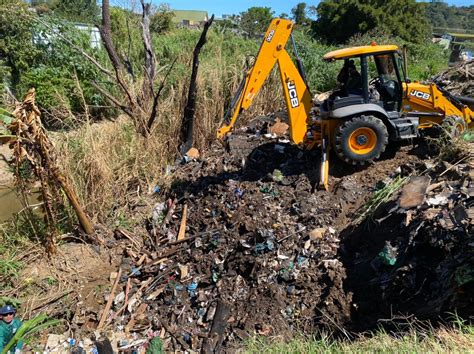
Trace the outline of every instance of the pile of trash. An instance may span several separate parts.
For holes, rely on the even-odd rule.
[[[176,180],[172,188],[165,192],[158,188],[160,201],[153,206],[146,235],[138,235],[122,230],[115,231],[116,240],[129,242],[122,264],[117,287],[108,297],[110,305],[101,316],[108,327],[127,333],[140,333],[142,337],[122,342],[129,346],[141,338],[159,337],[165,350],[212,351],[231,348],[247,338],[256,335],[290,338],[296,333],[315,334],[319,329],[336,333],[351,326],[353,307],[352,292],[346,290],[347,277],[345,265],[339,254],[341,247],[339,234],[371,193],[378,180],[395,171],[400,165],[413,164],[418,157],[404,153],[364,169],[333,165],[332,193],[318,189],[319,164],[317,152],[304,152],[286,142],[284,122],[259,123],[240,132],[257,146],[246,157],[240,149],[237,154],[227,154],[222,147],[216,147],[205,156],[185,159],[175,173]]]
[[[347,273],[346,289],[353,292],[354,307],[352,322],[358,330],[371,328],[383,319],[391,320],[398,315],[413,315],[420,319],[436,319],[452,317],[454,313],[465,319],[474,319],[474,223],[474,156],[466,157],[453,164],[444,161],[436,164],[426,163],[424,176],[412,177],[397,196],[377,210],[372,217],[372,227],[367,229],[367,224],[359,225],[356,229],[349,227],[340,234],[343,239],[340,255]],[[471,143],[470,152],[474,151],[474,144]]]
[[[133,261],[142,259],[141,265],[134,263],[133,278],[143,282],[140,301],[146,308],[143,324],[162,329],[172,337],[166,346],[169,350],[195,350],[216,351],[236,344],[255,334],[289,339],[295,332],[312,333],[322,327],[334,331],[345,326],[350,319],[351,294],[344,291],[345,269],[338,258],[339,240],[335,222],[362,192],[351,191],[343,198],[317,189],[317,154],[303,153],[294,146],[272,140],[253,151],[246,162],[226,154],[218,148],[209,156],[198,161],[189,161],[176,172],[182,176],[172,189],[171,198],[154,206],[149,228],[151,237],[146,248],[148,252],[137,254]]]
[[[106,337],[95,342],[74,340],[75,345],[98,347],[99,343],[107,343],[115,351],[144,353],[151,345],[165,351],[209,352],[236,349],[245,339],[258,335],[282,340],[294,337],[295,333],[314,334],[321,330],[332,333],[370,329],[397,314],[429,319],[454,311],[466,316],[472,315],[474,232],[474,156],[453,164],[420,159],[407,147],[402,147],[395,155],[364,168],[357,168],[333,162],[331,172],[331,193],[318,189],[319,164],[317,152],[304,152],[288,143],[283,121],[269,121],[252,125],[240,131],[241,143],[234,139],[230,147],[237,154],[227,154],[223,147],[215,146],[204,156],[187,157],[175,171],[175,181],[171,189],[157,188],[146,231],[115,229],[113,243],[122,245],[123,256],[110,291],[105,296],[103,308],[98,314],[84,313],[81,320],[89,331]],[[354,222],[368,204],[373,193],[400,179],[408,181],[400,192],[395,194],[362,221]],[[61,338],[63,347],[72,345],[69,339]],[[245,139],[255,148],[249,149]]]
[[[463,62],[456,65],[441,73],[434,78],[434,81],[439,83],[442,87],[452,94],[457,95],[470,97],[474,97],[474,60],[472,60],[467,62]]]

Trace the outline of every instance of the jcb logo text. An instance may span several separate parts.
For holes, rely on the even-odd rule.
[[[272,30],[268,33],[270,34],[268,35],[266,40],[267,42],[271,42],[272,39],[274,35],[275,31],[276,30]]]
[[[416,90],[412,90],[410,93],[410,96],[412,96],[425,100],[430,100],[430,94],[420,91]]]
[[[299,106],[299,102],[297,93],[294,82],[293,81],[289,81],[287,84],[288,92],[290,99],[290,101],[292,108],[295,108]]]

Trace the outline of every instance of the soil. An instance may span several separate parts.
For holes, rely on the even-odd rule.
[[[104,306],[104,295],[111,283],[110,276],[116,272],[120,258],[114,258],[112,252],[83,243],[73,243],[69,242],[58,246],[57,253],[54,257],[45,257],[38,253],[34,255],[35,259],[30,258],[30,262],[21,272],[18,277],[21,281],[19,285],[23,286],[22,293],[23,297],[29,300],[23,311],[34,311],[40,309],[53,317],[59,315],[66,320],[74,318],[74,324],[86,328],[92,329],[96,324],[96,315]],[[92,315],[92,320],[88,317]]]

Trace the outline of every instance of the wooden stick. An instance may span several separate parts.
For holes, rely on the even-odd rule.
[[[185,237],[186,226],[187,218],[187,204],[184,204],[182,218],[180,227],[177,239],[179,241],[183,240]]]
[[[126,299],[123,306],[114,314],[113,314],[111,318],[108,322],[109,323],[115,318],[123,311],[127,308],[129,302],[140,296],[143,289],[150,284],[153,279],[151,276],[150,278],[145,281],[140,287],[136,293],[129,299]]]
[[[133,245],[139,249],[140,249],[140,245],[129,233],[124,230],[120,228],[118,228],[115,230],[118,234],[119,233],[129,240]]]
[[[175,207],[177,202],[177,198],[174,198],[174,199],[171,204],[168,210],[168,212],[164,219],[162,224],[163,226],[163,228],[167,226],[166,225],[171,218]]]
[[[43,303],[36,306],[29,311],[34,311],[47,306],[58,301],[59,300],[73,292],[73,290],[68,290],[50,299]]]
[[[109,298],[105,307],[98,325],[97,330],[101,330],[105,323],[107,316],[112,304],[114,297],[115,291],[120,279],[122,271],[120,267],[116,278],[111,291]]]
[[[187,350],[190,348],[188,344],[184,341],[180,335],[178,335],[173,331],[171,329],[168,325],[167,323],[162,320],[160,320],[160,323],[165,330],[174,338],[178,341],[185,350]]]

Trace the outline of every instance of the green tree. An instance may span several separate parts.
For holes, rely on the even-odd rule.
[[[474,30],[474,5],[457,7],[455,6],[450,6],[446,3],[437,1],[426,4],[426,17],[428,21],[433,27],[459,29]]]
[[[304,3],[298,3],[291,11],[293,16],[292,17],[296,24],[304,26],[309,24],[310,22],[309,18],[307,16],[307,4],[303,2]]]
[[[246,11],[241,13],[241,17],[240,24],[242,30],[247,33],[248,37],[253,37],[265,32],[267,28],[273,17],[274,13],[269,7],[251,7]]]
[[[70,21],[77,22],[92,23],[96,23],[99,18],[99,14],[100,10],[96,3],[96,0],[58,0],[56,10],[57,13],[64,18]]]
[[[1,83],[11,88],[14,93],[23,73],[30,67],[40,53],[33,43],[32,38],[33,35],[32,30],[34,24],[32,20],[32,15],[28,10],[26,4],[19,0],[0,0],[0,73],[2,77]]]
[[[157,34],[166,32],[171,29],[173,24],[172,20],[175,15],[171,8],[166,4],[160,4],[154,12],[151,18],[150,28],[151,32],[157,33]]]
[[[318,19],[313,23],[312,28],[315,35],[329,43],[344,43],[351,37],[356,34],[362,34],[376,28],[382,30],[386,33],[395,35],[409,42],[418,43],[422,42],[427,36],[429,32],[429,28],[424,13],[424,4],[415,2],[417,0],[323,0],[317,7]]]
[[[30,3],[31,7],[35,8],[36,13],[41,15],[50,13],[56,9],[58,5],[58,0],[31,0]]]

